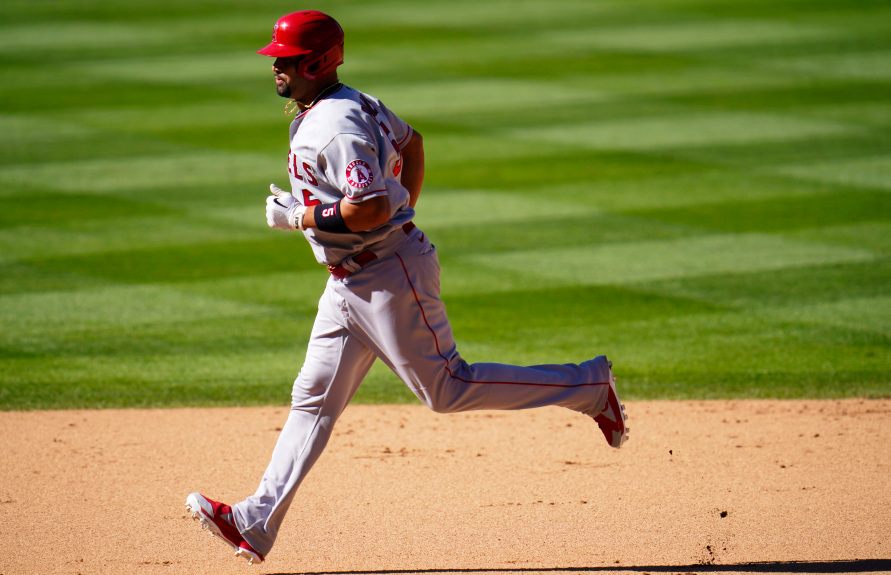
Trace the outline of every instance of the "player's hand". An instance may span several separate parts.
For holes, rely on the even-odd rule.
[[[280,189],[273,183],[270,187],[272,194],[267,198],[266,205],[267,224],[272,228],[290,231],[301,228],[302,219],[305,207],[296,200],[291,194]]]
[[[294,199],[294,197],[291,193],[286,191],[279,188],[276,184],[272,183],[270,186],[270,192],[275,196],[282,198],[290,198]]]

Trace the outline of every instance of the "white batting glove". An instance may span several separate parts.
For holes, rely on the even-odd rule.
[[[266,205],[267,224],[272,228],[290,231],[299,229],[303,230],[302,222],[305,211],[305,207],[296,200],[290,193],[280,189],[274,184],[270,184],[270,190],[273,194],[267,198]]]
[[[305,211],[305,207],[300,204],[294,199],[282,198],[275,196],[268,196],[266,204],[267,225],[272,228],[290,231],[302,229],[302,222]]]
[[[280,189],[276,184],[272,183],[270,186],[270,192],[275,196],[284,198],[287,197],[294,198],[290,192]]]

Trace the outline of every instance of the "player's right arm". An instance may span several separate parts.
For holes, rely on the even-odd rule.
[[[272,183],[270,187],[272,195],[267,198],[267,222],[270,228],[286,230],[317,228],[337,232],[355,232],[368,231],[386,223],[391,218],[389,201],[386,195],[376,196],[359,203],[350,203],[342,199],[331,204],[312,206],[308,208],[299,203],[291,194],[280,189]]]
[[[270,227],[289,230],[314,228],[331,232],[360,232],[374,229],[388,222],[392,215],[388,196],[383,192],[360,201],[348,201],[348,191],[342,199],[333,203],[305,207],[292,202],[283,202],[282,195],[291,195],[271,187],[273,194],[267,201],[267,220]],[[401,148],[402,161],[401,184],[409,193],[409,205],[414,209],[420,193],[425,173],[425,160],[422,135],[412,130],[411,135]],[[366,179],[369,183],[380,179],[379,168],[372,169],[371,154],[363,154],[366,140],[353,138],[341,140],[337,139],[330,144],[333,157],[340,161],[335,162],[329,161],[327,170],[334,174],[332,180],[349,172],[354,163],[366,167]],[[352,161],[346,169],[339,169],[346,162],[345,158]],[[353,187],[364,187],[358,185],[347,177],[347,181]],[[336,142],[341,147],[333,146]]]
[[[385,224],[391,218],[389,198],[385,195],[380,195],[358,203],[351,203],[342,199],[335,203],[325,206],[319,206],[307,210],[303,216],[302,225],[304,229],[313,228],[323,228],[320,221],[316,217],[327,210],[335,210],[340,215],[340,222],[347,228],[336,230],[343,232],[347,231],[358,232],[367,231]]]
[[[348,176],[341,186],[344,190],[344,198],[332,204],[319,205],[306,211],[301,222],[304,229],[311,228],[334,232],[358,232],[369,231],[387,223],[392,217],[392,207],[384,189],[377,190],[369,197],[360,201],[351,200],[350,190],[363,192]],[[333,140],[325,149],[329,155],[326,169],[333,181],[350,172],[350,165],[363,164],[369,172],[368,182],[379,181],[381,168],[375,164],[373,149],[365,138],[344,137]],[[411,135],[401,148],[402,161],[401,184],[409,193],[409,205],[415,207],[423,183],[424,173],[424,159],[423,138],[419,132],[411,131]]]
[[[419,132],[413,131],[412,135],[408,142],[402,147],[403,165],[401,179],[401,183],[410,193],[410,205],[413,209],[417,202],[423,183],[425,168],[425,159],[423,145],[423,138]]]

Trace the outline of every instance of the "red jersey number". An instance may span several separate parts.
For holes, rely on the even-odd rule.
[[[307,189],[302,189],[303,201],[303,205],[307,207],[315,206],[323,203],[313,195],[311,191]]]

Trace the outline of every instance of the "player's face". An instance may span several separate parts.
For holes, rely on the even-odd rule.
[[[276,90],[281,97],[299,99],[306,87],[308,81],[297,73],[296,66],[301,57],[279,57],[273,63],[272,70],[275,76]]]

